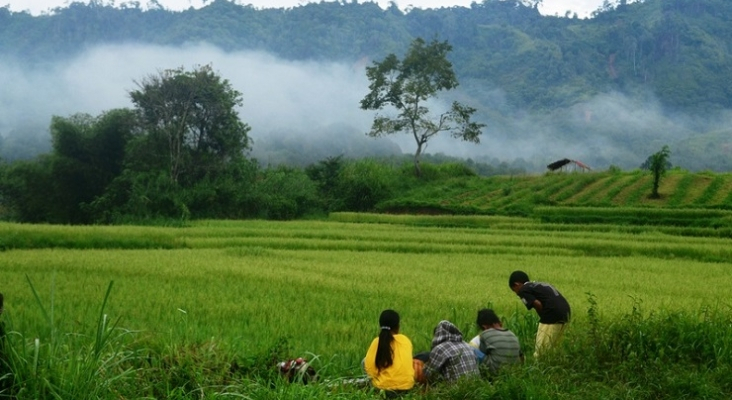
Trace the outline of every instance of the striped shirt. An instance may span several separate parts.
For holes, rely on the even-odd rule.
[[[479,348],[486,356],[481,365],[488,368],[491,373],[496,373],[502,365],[518,363],[521,359],[521,350],[519,341],[515,334],[509,330],[489,328],[480,334],[480,343]]]

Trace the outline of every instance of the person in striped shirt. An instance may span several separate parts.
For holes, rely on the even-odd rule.
[[[481,364],[481,368],[486,368],[490,374],[496,374],[501,367],[508,364],[515,364],[523,361],[523,355],[518,338],[512,331],[503,328],[502,324],[499,318],[492,309],[481,309],[478,313],[476,323],[482,331],[479,335],[478,347],[480,352],[485,355],[482,359]]]

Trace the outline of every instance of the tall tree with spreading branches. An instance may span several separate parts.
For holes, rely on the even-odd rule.
[[[396,110],[396,116],[385,116],[377,113],[368,136],[377,137],[404,132],[412,135],[417,146],[414,156],[415,175],[421,176],[420,157],[429,140],[441,132],[449,132],[451,136],[468,142],[479,143],[479,138],[485,125],[470,121],[476,109],[454,101],[450,109],[434,117],[426,106],[427,100],[437,97],[440,92],[456,88],[458,83],[452,64],[446,57],[453,48],[447,41],[434,41],[427,43],[421,38],[417,38],[411,44],[404,58],[400,60],[396,55],[390,54],[380,62],[374,62],[372,66],[366,68],[366,75],[370,82],[370,91],[361,101],[361,109],[381,111],[386,107]]]

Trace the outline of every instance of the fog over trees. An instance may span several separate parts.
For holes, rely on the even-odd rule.
[[[97,114],[111,109],[131,106],[127,93],[134,88],[134,80],[160,70],[209,64],[243,94],[239,115],[251,127],[252,155],[263,163],[306,165],[330,156],[392,155],[396,152],[412,152],[409,138],[364,139],[374,115],[359,109],[359,100],[369,91],[364,67],[390,53],[403,54],[415,36],[448,41],[454,49],[449,56],[460,82],[458,100],[476,107],[475,119],[486,124],[479,146],[436,137],[425,150],[428,155],[441,153],[491,163],[505,162],[524,165],[528,171],[542,171],[550,161],[566,157],[581,160],[594,168],[637,168],[651,153],[668,143],[680,168],[730,170],[732,86],[729,50],[732,30],[725,18],[732,13],[732,4],[723,0],[611,2],[591,20],[543,16],[526,2],[489,0],[467,6],[404,12],[393,6],[385,10],[373,3],[327,1],[286,9],[259,9],[219,0],[201,9],[178,12],[156,9],[144,11],[131,3],[115,8],[102,2],[74,3],[49,15],[35,17],[0,7],[0,105],[0,157],[6,160],[25,159],[50,150],[49,126],[53,115],[65,117],[78,113]]]

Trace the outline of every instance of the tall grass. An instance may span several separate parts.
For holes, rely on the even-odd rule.
[[[125,385],[133,386],[131,381],[134,371],[128,363],[135,358],[135,352],[125,349],[129,332],[118,328],[115,322],[111,322],[104,312],[112,289],[111,281],[101,305],[95,333],[91,336],[83,333],[61,331],[55,326],[54,287],[51,287],[50,307],[45,307],[29,278],[28,283],[47,327],[43,335],[36,337],[27,337],[21,332],[13,330],[12,325],[7,335],[6,356],[10,373],[1,379],[13,382],[3,395],[18,399],[88,399],[109,398]]]
[[[667,310],[644,312],[642,301],[636,299],[624,314],[609,316],[598,304],[595,294],[587,293],[585,323],[573,322],[560,347],[541,360],[532,359],[533,338],[537,322],[536,314],[520,310],[502,315],[504,326],[518,335],[527,359],[524,364],[506,368],[490,382],[482,379],[454,384],[415,388],[405,399],[528,398],[544,399],[629,398],[642,400],[684,398],[726,399],[732,386],[727,376],[732,370],[732,320],[728,308],[704,308],[695,312]],[[37,338],[30,342],[23,339],[19,332],[10,331],[10,374],[0,379],[0,383],[12,378],[12,384],[0,396],[18,399],[108,399],[131,398],[201,399],[230,398],[257,399],[371,399],[380,397],[379,393],[367,387],[347,383],[335,377],[358,375],[355,369],[344,368],[313,354],[308,357],[323,376],[319,381],[307,385],[290,383],[277,373],[274,363],[292,355],[288,340],[279,340],[271,347],[247,354],[233,351],[221,340],[212,339],[200,342],[170,338],[161,342],[119,340],[103,313],[112,288],[110,283],[102,306],[95,336],[66,333],[82,340],[70,340],[59,334],[46,345]],[[452,309],[450,319],[458,322],[467,339],[476,333],[458,309]],[[574,303],[575,314],[583,314],[582,304]],[[46,315],[50,317],[50,310],[40,304]],[[35,298],[40,302],[40,297],[30,285]]]
[[[715,228],[732,227],[732,213],[723,210],[707,209],[678,209],[639,207],[627,208],[567,207],[536,207],[533,214],[543,222],[558,223],[604,223],[614,225],[626,224],[647,225],[689,226]]]

